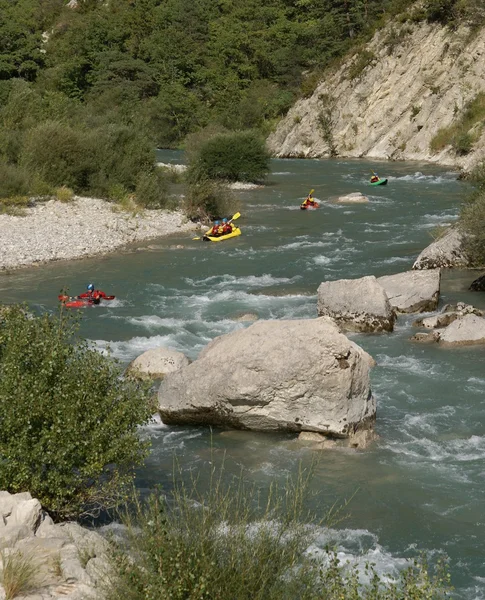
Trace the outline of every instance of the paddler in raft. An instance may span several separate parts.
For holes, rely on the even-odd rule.
[[[370,180],[370,183],[374,183],[378,181],[379,181],[379,179],[378,175],[374,172]]]
[[[106,300],[111,300],[115,299],[115,295],[108,296],[104,292],[100,290],[96,290],[94,284],[91,283],[87,285],[87,291],[77,296],[73,297],[63,294],[58,296],[59,300],[64,303],[73,300],[83,300],[88,303],[97,305],[100,304],[101,299]]]
[[[318,204],[315,200],[312,195],[314,191],[315,190],[311,190],[307,197],[302,203],[300,207],[300,208],[304,209],[311,208],[317,208]]]

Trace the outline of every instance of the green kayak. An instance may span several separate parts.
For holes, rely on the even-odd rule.
[[[379,179],[379,180],[374,182],[370,182],[370,185],[374,186],[381,185],[386,185],[388,181],[388,179],[386,178],[384,179]]]

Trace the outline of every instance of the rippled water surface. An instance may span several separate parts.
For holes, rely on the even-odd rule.
[[[322,280],[389,274],[409,269],[420,250],[429,243],[438,226],[454,221],[467,188],[447,169],[412,163],[379,164],[378,173],[389,178],[388,187],[372,188],[366,184],[375,162],[274,160],[269,184],[263,189],[240,192],[242,237],[218,244],[205,244],[186,235],[153,241],[107,257],[45,266],[0,277],[0,287],[4,301],[26,300],[45,309],[54,310],[59,289],[66,287],[76,294],[90,281],[118,298],[110,306],[85,309],[81,331],[103,348],[109,345],[114,355],[127,362],[150,347],[164,345],[183,351],[193,359],[211,338],[244,326],[233,319],[248,311],[266,319],[307,318],[316,316],[316,289]],[[418,548],[435,553],[442,550],[450,556],[453,579],[459,598],[485,598],[485,350],[481,348],[446,350],[410,343],[413,317],[400,317],[394,334],[352,337],[378,361],[371,378],[378,405],[377,430],[381,439],[369,452],[326,451],[316,469],[314,487],[328,503],[354,495],[348,519],[335,530],[322,530],[317,541],[321,546],[335,541],[343,557],[353,561],[372,560],[382,572],[399,568]],[[250,478],[263,485],[273,478],[282,479],[312,458],[312,452],[297,445],[292,436],[210,431],[204,428],[169,428],[159,423],[144,430],[153,440],[153,451],[146,467],[139,473],[138,484],[144,489],[169,480],[174,451],[181,457],[182,468],[207,472],[210,461],[226,452],[228,470],[238,472],[242,465]],[[476,274],[472,272],[444,273],[441,304],[465,300],[485,309],[485,296],[464,291]],[[370,204],[343,205],[332,202],[338,195],[356,191],[369,194]],[[314,211],[299,211],[299,203],[312,187],[322,207]],[[179,160],[179,156],[160,152],[160,161]]]

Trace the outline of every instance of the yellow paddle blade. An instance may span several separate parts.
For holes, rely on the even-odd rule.
[[[193,240],[199,240],[202,238],[198,237],[194,237],[194,238],[191,239]]]
[[[238,211],[232,218],[231,221],[234,220],[238,219],[241,215]]]
[[[313,189],[311,189],[309,193],[309,195],[312,195],[313,194],[315,190]]]

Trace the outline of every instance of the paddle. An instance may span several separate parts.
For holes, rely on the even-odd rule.
[[[315,190],[313,189],[311,189],[308,195],[306,200],[313,194]],[[302,204],[303,207],[305,201]]]
[[[235,213],[233,217],[227,222],[230,223],[235,220],[239,218],[242,215],[238,212],[236,213]],[[195,237],[191,239],[194,240],[199,240],[202,238],[200,237]]]

